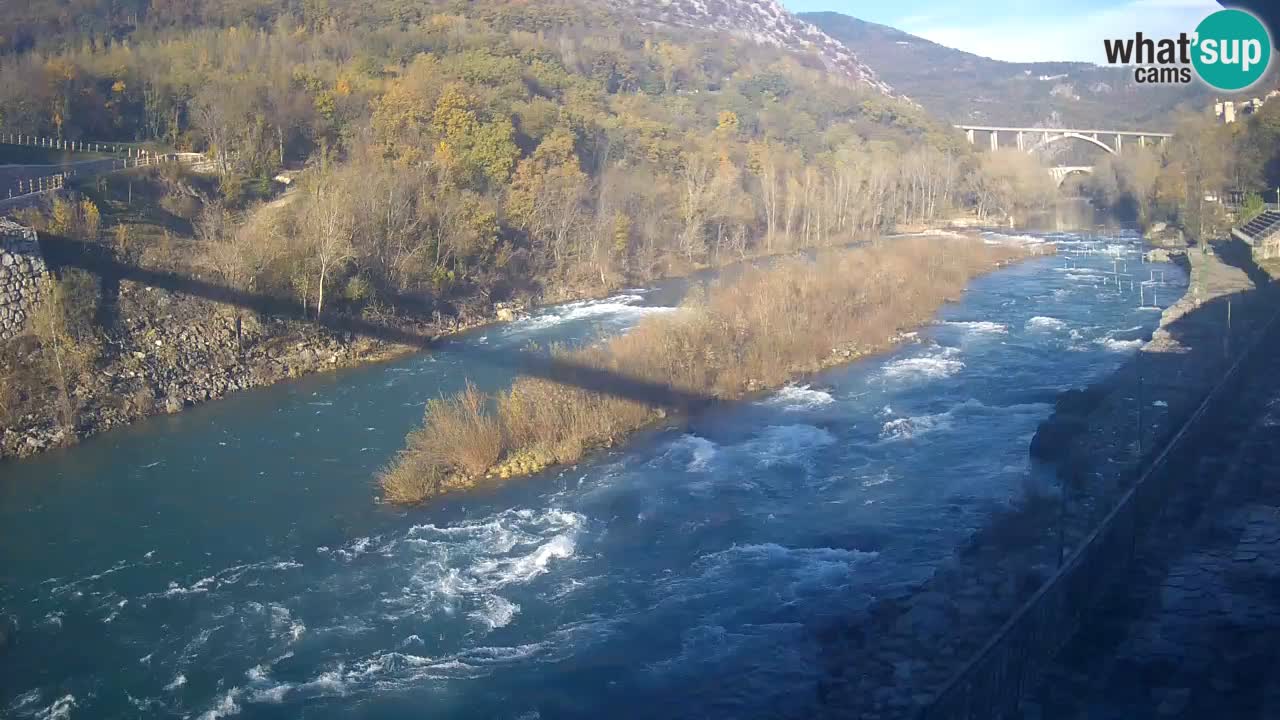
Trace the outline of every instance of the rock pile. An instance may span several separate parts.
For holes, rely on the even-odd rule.
[[[40,281],[47,270],[41,254],[35,231],[8,220],[0,219],[0,340],[10,339],[22,331],[37,298]]]

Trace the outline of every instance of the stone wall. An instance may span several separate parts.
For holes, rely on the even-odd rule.
[[[23,331],[36,300],[40,281],[45,274],[46,268],[35,231],[8,220],[0,219],[0,340],[8,340]]]

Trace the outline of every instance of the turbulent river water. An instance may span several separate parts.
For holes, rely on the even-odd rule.
[[[550,309],[531,318],[460,337],[436,353],[243,393],[175,416],[152,419],[33,460],[0,465],[0,608],[18,628],[0,656],[0,717],[419,718],[777,717],[809,715],[820,670],[818,631],[835,618],[852,618],[877,595],[922,580],[1002,503],[1016,501],[1028,483],[1044,481],[1028,459],[1028,442],[1059,390],[1082,386],[1113,371],[1155,328],[1160,313],[1139,307],[1138,291],[1109,284],[1107,272],[1127,270],[1135,281],[1161,269],[1167,285],[1145,291],[1147,305],[1179,297],[1186,278],[1175,266],[1142,264],[1139,238],[1048,232],[1022,241],[1054,240],[1062,251],[982,277],[915,339],[890,354],[833,370],[751,402],[720,408],[679,428],[658,429],[575,467],[411,509],[376,505],[371,477],[399,448],[427,399],[459,387],[466,376],[491,389],[510,381],[509,359],[529,343],[580,342],[623,330],[647,314],[670,311],[686,283]]]

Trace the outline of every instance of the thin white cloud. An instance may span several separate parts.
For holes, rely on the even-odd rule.
[[[1056,12],[1052,15],[1040,13],[1018,16],[997,14],[956,23],[937,24],[926,22],[905,26],[901,29],[941,44],[996,59],[1020,62],[1060,60],[1073,60],[1099,63],[1104,61],[1103,39],[1131,37],[1139,30],[1149,37],[1173,37],[1182,32],[1191,32],[1203,17],[1222,7],[1211,0],[1132,0],[1116,7],[1086,11],[1075,14]]]

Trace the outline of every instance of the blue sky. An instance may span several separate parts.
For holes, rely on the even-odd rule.
[[[1222,7],[1212,0],[937,0],[781,0],[793,12],[829,10],[892,26],[951,47],[1003,60],[1017,61],[1072,60],[1103,62],[1103,38],[1132,36],[1136,30],[1153,37],[1172,37],[1183,31],[1191,32],[1203,17]]]

